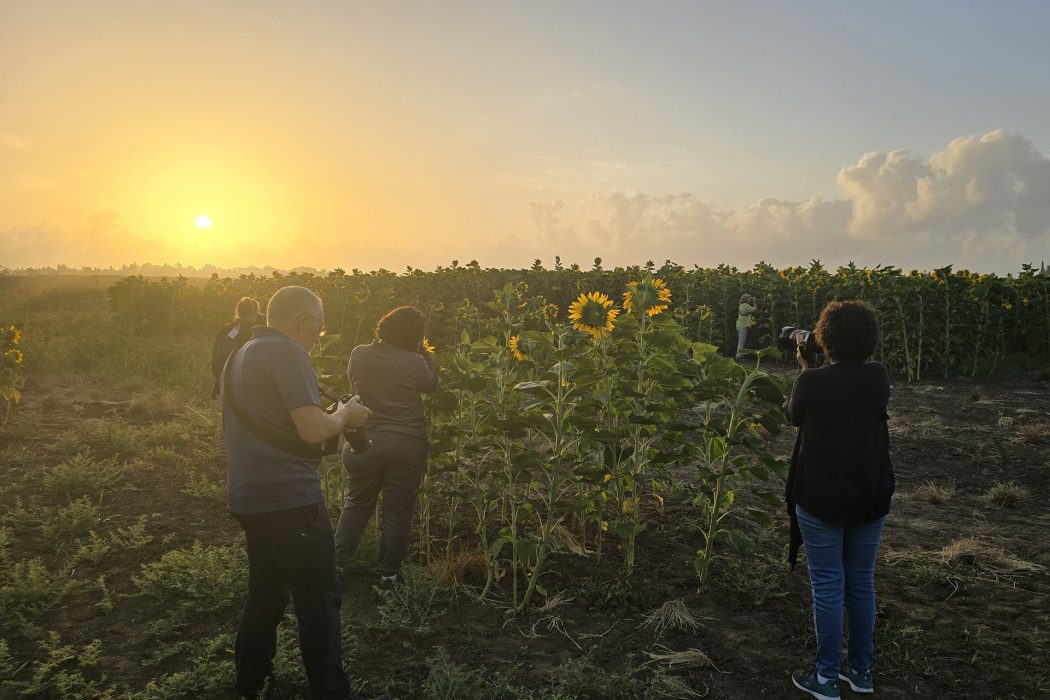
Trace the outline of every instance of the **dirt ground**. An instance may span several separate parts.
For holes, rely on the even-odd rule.
[[[875,669],[878,694],[883,697],[980,698],[1030,698],[1050,693],[1050,579],[1045,571],[1050,562],[1050,390],[1045,383],[982,381],[911,385],[895,382],[891,402],[891,441],[898,491],[882,544],[877,572],[878,610]],[[602,667],[623,668],[627,660],[645,661],[657,645],[674,650],[699,649],[711,660],[711,668],[682,670],[674,675],[709,698],[792,697],[790,671],[810,664],[814,648],[807,574],[803,563],[791,574],[783,563],[788,519],[779,513],[775,532],[754,531],[758,550],[717,562],[716,582],[700,595],[690,564],[698,542],[688,508],[678,507],[654,517],[639,545],[639,569],[630,581],[631,594],[603,605],[578,594],[566,605],[507,622],[494,611],[475,605],[463,605],[447,626],[422,642],[403,640],[397,646],[379,634],[362,646],[353,660],[363,678],[395,678],[394,688],[409,698],[424,672],[424,659],[434,645],[444,645],[462,664],[483,664],[528,684],[566,661],[585,653]],[[566,553],[557,560],[548,588],[573,591],[573,582],[615,580],[617,567]],[[642,623],[648,609],[681,597],[702,626],[695,632],[673,632],[658,639]],[[348,587],[346,618],[349,625],[366,628],[373,620],[369,582],[362,580]],[[993,485],[1012,482],[1023,487],[1021,500],[1000,505],[987,500]],[[777,439],[783,454],[789,453],[794,431]],[[390,649],[398,648],[396,670],[391,668]],[[954,487],[954,492],[942,504],[933,501]]]
[[[891,400],[891,453],[899,487],[879,556],[875,674],[878,696],[894,698],[1030,698],[1050,695],[1050,537],[1050,385],[1039,381],[966,381],[909,384],[896,380]],[[452,663],[541,692],[551,677],[572,660],[584,658],[605,674],[635,674],[654,695],[653,678],[671,678],[678,697],[734,698],[795,696],[789,673],[811,664],[814,645],[806,564],[790,574],[784,560],[787,538],[787,514],[778,511],[772,531],[740,519],[758,545],[748,554],[730,552],[714,563],[713,582],[700,594],[691,561],[699,544],[694,510],[687,506],[670,506],[662,513],[653,512],[639,540],[636,572],[624,580],[612,549],[601,559],[559,552],[542,584],[550,594],[565,593],[544,607],[515,618],[460,592],[423,632],[381,625],[371,573],[353,573],[343,592],[347,668],[367,692],[386,690],[398,698],[428,697],[423,688],[436,650],[444,647]],[[186,669],[191,650],[178,651],[147,665],[141,659],[156,654],[158,641],[150,626],[168,603],[138,596],[131,579],[143,562],[198,540],[211,545],[240,545],[240,530],[224,512],[221,496],[195,497],[171,486],[185,482],[189,462],[171,454],[168,462],[153,455],[133,471],[105,508],[124,524],[146,514],[155,539],[135,551],[117,552],[96,569],[85,563],[71,576],[90,581],[105,573],[115,609],[101,615],[95,604],[99,594],[79,593],[34,621],[39,628],[59,631],[64,643],[80,646],[100,638],[105,652],[96,673],[128,689],[142,689],[150,679]],[[58,458],[25,435],[26,423],[58,429],[65,422],[44,399],[26,410],[3,435],[7,464],[0,467],[6,509],[34,500],[41,481],[31,476]],[[176,637],[192,644],[235,629],[239,601],[213,612],[189,616]],[[118,416],[144,427],[161,417],[116,397],[84,396],[78,405],[81,417]],[[221,445],[205,436],[217,429],[213,416],[204,411],[198,429],[175,437],[200,449],[213,484],[222,484]],[[654,607],[681,598],[700,626],[658,633],[644,621]],[[28,541],[9,550],[12,561],[37,556],[53,561],[57,553]],[[15,660],[32,647],[29,640],[5,630]],[[776,438],[777,453],[788,456],[794,436],[791,429]],[[676,667],[660,653],[699,650]],[[186,411],[171,397],[170,416]]]

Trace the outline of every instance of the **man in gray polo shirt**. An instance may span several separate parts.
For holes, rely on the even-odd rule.
[[[267,328],[255,328],[252,338],[230,357],[222,377],[222,418],[228,458],[227,496],[229,509],[245,531],[249,568],[248,594],[236,640],[236,687],[244,697],[256,697],[272,672],[277,629],[291,593],[298,618],[300,645],[311,694],[315,698],[349,698],[350,690],[342,665],[340,642],[341,592],[335,569],[333,533],[317,472],[321,454],[319,444],[339,434],[344,428],[362,426],[370,413],[356,398],[329,415],[322,411],[316,377],[307,354],[324,330],[322,301],[305,287],[285,287],[275,292],[267,307]]]

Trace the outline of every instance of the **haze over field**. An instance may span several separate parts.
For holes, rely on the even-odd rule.
[[[64,0],[44,3],[0,2],[0,265],[118,266],[133,262],[403,269],[476,259],[486,266],[526,267],[533,259],[628,264],[671,258],[682,264],[848,262],[928,268],[945,264],[1003,273],[1050,257],[1050,41],[1047,3],[631,2],[280,2],[260,0],[163,3]]]

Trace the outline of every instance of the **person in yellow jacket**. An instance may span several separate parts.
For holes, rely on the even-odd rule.
[[[738,311],[738,318],[736,324],[738,336],[735,358],[740,361],[742,351],[744,348],[747,340],[748,330],[752,322],[752,316],[757,310],[757,301],[753,295],[745,293],[741,296]]]

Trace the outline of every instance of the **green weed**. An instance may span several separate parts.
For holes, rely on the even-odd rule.
[[[754,552],[745,559],[735,558],[724,559],[720,580],[725,589],[741,596],[754,605],[762,605],[768,600],[788,595],[781,582],[784,569],[784,559],[764,552]]]
[[[422,688],[423,697],[429,700],[527,700],[534,696],[524,689],[514,685],[501,674],[488,672],[484,669],[469,669],[452,661],[444,648],[439,647],[435,654],[427,660],[428,673]]]
[[[620,673],[598,666],[588,658],[570,660],[558,665],[553,677],[550,698],[554,700],[626,700],[644,696],[646,684],[642,681],[639,670],[630,667]]]
[[[123,469],[114,458],[97,460],[85,454],[78,454],[46,471],[43,478],[44,491],[53,498],[87,496],[97,497],[101,492],[107,491],[119,483],[123,476]]]
[[[180,491],[185,494],[205,499],[217,503],[225,503],[226,493],[226,487],[225,482],[209,476],[204,469],[191,469],[187,475],[185,486]]]
[[[89,497],[85,496],[72,501],[65,506],[49,509],[48,516],[40,523],[41,532],[46,541],[55,544],[71,541],[84,536],[97,527],[101,520],[101,510],[99,505]]]
[[[49,610],[62,601],[65,596],[77,588],[78,584],[75,580],[50,572],[40,557],[28,560],[21,561],[5,567],[0,574],[0,618],[8,616],[17,612],[36,615]]]
[[[74,567],[81,562],[95,566],[111,551],[111,543],[108,538],[101,537],[96,531],[93,530],[88,533],[88,537],[81,540],[77,544],[77,548],[70,559],[69,566]]]
[[[586,602],[588,609],[607,610],[622,610],[641,602],[642,596],[631,584],[630,580],[626,578],[609,578],[595,577],[583,580],[577,588],[577,595]]]
[[[427,572],[414,567],[407,567],[403,573],[405,582],[390,589],[380,591],[380,601],[377,609],[380,628],[406,630],[418,635],[430,634],[432,623],[448,611],[454,599],[454,590],[445,582]]]
[[[206,640],[175,644],[183,654],[184,662],[179,665],[184,669],[151,680],[141,692],[128,694],[127,700],[168,700],[172,698],[219,698],[228,693],[234,677],[234,664],[230,656],[233,645],[233,633],[225,633]]]
[[[198,541],[190,548],[169,551],[156,561],[143,564],[139,575],[133,576],[132,580],[140,594],[167,603],[175,602],[175,616],[185,616],[227,608],[243,596],[247,580],[247,569],[245,556],[239,548],[231,546],[204,546]]]
[[[52,630],[40,641],[40,650],[44,656],[44,660],[36,660],[27,666],[24,680],[18,680],[14,674],[4,674],[6,678],[0,681],[0,690],[5,691],[4,697],[53,697],[72,700],[106,700],[115,697],[113,690],[107,687],[106,675],[95,677],[95,669],[101,660],[102,650],[101,640],[96,640],[78,649],[74,646],[61,644],[61,636]],[[0,668],[12,665],[5,644],[0,650]]]
[[[110,533],[109,537],[112,544],[117,547],[124,550],[131,549],[136,549],[151,543],[154,537],[146,532],[146,527],[149,520],[148,516],[142,515],[132,524],[118,528]]]

